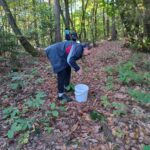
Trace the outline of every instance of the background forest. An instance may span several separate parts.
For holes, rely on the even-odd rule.
[[[1,0],[1,4],[0,11],[1,15],[0,20],[0,31],[1,40],[0,44],[1,48],[1,52],[6,51],[10,46],[14,47],[18,46],[18,42],[17,38],[21,40],[23,36],[27,41],[22,43],[26,48],[27,51],[32,51],[32,47],[44,47],[50,44],[55,42],[64,40],[64,33],[65,27],[73,31],[74,29],[78,34],[80,41],[91,41],[95,45],[96,41],[103,39],[110,39],[115,40],[122,37],[127,37],[130,45],[138,50],[145,51],[149,51],[150,25],[149,21],[150,19],[150,15],[149,11],[150,5],[150,1],[148,0],[86,0],[54,0],[56,1],[48,0],[31,0],[27,1],[23,0],[17,0],[13,1],[9,0]],[[31,43],[28,49],[27,42]]]

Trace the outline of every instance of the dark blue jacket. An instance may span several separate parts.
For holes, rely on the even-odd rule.
[[[47,57],[48,57],[49,61],[50,61],[53,68],[54,73],[57,73],[61,71],[67,67],[69,66],[73,68],[76,72],[77,71],[81,68],[77,65],[76,60],[77,60],[81,58],[83,53],[83,48],[81,44],[77,44],[76,42],[70,41],[62,41],[64,42],[60,42],[49,46],[45,49]],[[72,48],[70,50],[68,54],[67,52],[67,48],[70,47]]]

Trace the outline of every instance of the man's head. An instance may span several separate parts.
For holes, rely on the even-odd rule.
[[[85,43],[83,45],[82,43],[83,51],[83,56],[87,56],[90,55],[91,51],[90,48],[91,50],[91,46],[89,44]]]

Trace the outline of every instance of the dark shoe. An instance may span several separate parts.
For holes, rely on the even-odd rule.
[[[69,97],[65,94],[64,94],[60,97],[58,97],[58,100],[63,101],[69,102],[73,101],[73,99]]]

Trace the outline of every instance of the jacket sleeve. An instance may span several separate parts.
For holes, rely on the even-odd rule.
[[[77,46],[73,45],[67,58],[67,62],[70,66],[71,67],[77,72],[79,69],[80,71],[80,68],[76,62],[78,59],[82,57],[82,52],[81,48],[77,48]]]

